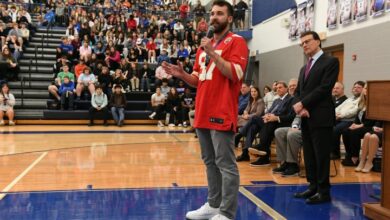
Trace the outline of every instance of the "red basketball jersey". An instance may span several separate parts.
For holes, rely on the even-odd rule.
[[[230,62],[233,76],[233,81],[224,76],[211,59],[209,63],[206,67],[206,54],[203,50],[199,49],[196,55],[196,59],[193,73],[191,73],[199,79],[197,89],[196,106],[194,126],[196,128],[202,128],[225,131],[236,131],[238,114],[238,98],[248,59],[248,49],[245,39],[240,36],[230,32],[216,45],[215,52],[222,56],[223,59]],[[212,44],[214,45],[214,40],[212,40]]]

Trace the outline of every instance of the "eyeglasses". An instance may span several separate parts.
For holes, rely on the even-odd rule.
[[[302,47],[306,44],[308,44],[313,40],[315,39],[309,39],[304,41],[299,45]]]

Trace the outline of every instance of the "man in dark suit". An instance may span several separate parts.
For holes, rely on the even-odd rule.
[[[260,144],[254,147],[250,147],[248,150],[253,154],[261,155],[258,159],[250,164],[252,166],[266,166],[270,165],[270,146],[274,137],[274,133],[277,128],[281,127],[285,127],[290,125],[295,117],[295,113],[292,107],[293,101],[293,97],[288,92],[288,85],[284,82],[277,82],[277,92],[280,98],[276,99],[266,114],[262,118],[262,127],[260,131]]]
[[[331,201],[329,176],[330,162],[330,155],[332,143],[332,133],[335,120],[335,112],[334,104],[332,100],[332,89],[338,77],[339,69],[339,59],[325,55],[321,48],[321,40],[316,32],[310,31],[302,34],[300,38],[302,47],[305,54],[308,58],[308,63],[300,69],[299,81],[296,93],[297,102],[293,107],[295,112],[302,117],[302,126],[301,124],[302,133],[304,156],[307,180],[309,182],[309,186],[307,190],[303,192],[295,193],[293,197],[306,199],[306,204],[317,204]]]
[[[344,93],[344,87],[343,83],[339,82],[336,82],[333,88],[332,92],[332,96],[333,102],[336,108],[344,102],[348,98]]]

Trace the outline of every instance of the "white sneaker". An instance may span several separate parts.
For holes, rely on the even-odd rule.
[[[175,127],[175,124],[172,124],[172,123],[167,126],[171,127]]]
[[[154,112],[150,115],[149,116],[150,119],[154,119],[154,117],[156,114],[156,112]]]
[[[158,126],[160,127],[164,127],[164,124],[160,121],[158,121]]]
[[[187,212],[186,214],[186,218],[189,219],[193,220],[210,219],[219,214],[219,208],[214,208],[210,207],[208,203],[205,203],[203,206],[196,210]]]
[[[9,126],[15,126],[15,122],[13,121],[9,121]]]
[[[211,220],[232,220],[223,215],[219,214],[215,216],[210,219]]]
[[[0,126],[4,126],[5,124],[5,123],[2,119],[0,122]]]

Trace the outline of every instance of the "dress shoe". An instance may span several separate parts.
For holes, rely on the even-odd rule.
[[[329,194],[325,194],[317,193],[315,195],[307,199],[306,200],[306,204],[317,204],[326,203],[331,201],[331,198]]]
[[[248,149],[251,154],[263,156],[267,155],[267,150],[266,148],[259,145],[255,145],[257,146],[253,146]]]
[[[333,160],[337,160],[341,158],[340,154],[332,153],[330,155],[330,159]]]
[[[307,199],[315,195],[316,194],[316,190],[307,189],[306,191],[297,193],[294,194],[294,197],[297,198]]]
[[[239,155],[236,159],[237,162],[248,161],[250,161],[250,156],[247,154],[243,154]]]

